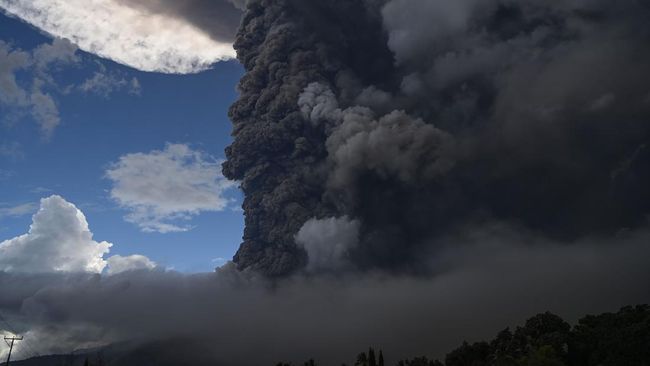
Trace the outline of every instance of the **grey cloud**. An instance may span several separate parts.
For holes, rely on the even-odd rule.
[[[26,156],[22,148],[22,145],[16,142],[6,142],[4,143],[0,143],[0,156],[6,158],[13,161],[17,161],[22,159]]]
[[[146,0],[117,0],[117,2],[128,6],[142,9],[154,13],[161,13],[175,18],[179,18],[189,22],[195,26],[209,34],[217,41],[230,43],[234,41],[235,35],[239,26],[242,15],[242,9],[245,5],[244,1],[238,0]]]
[[[215,274],[185,275],[160,270],[123,273],[108,277],[83,275],[66,277],[2,274],[0,280],[8,295],[0,300],[13,317],[35,331],[69,334],[70,346],[90,340],[99,344],[129,339],[175,345],[173,337],[208,339],[213,363],[256,365],[315,357],[326,363],[346,361],[371,344],[396,358],[425,353],[438,358],[462,341],[487,338],[537,312],[550,310],[572,321],[583,314],[614,310],[623,305],[648,302],[649,209],[648,140],[648,24],[643,4],[633,1],[504,1],[447,3],[362,1],[261,0],[250,3],[234,45],[247,72],[239,84],[240,98],[231,109],[234,139],[223,167],[225,177],[240,181],[246,196],[244,241],[233,262]],[[430,14],[433,9],[450,18],[448,23],[400,20],[399,14]],[[409,42],[395,42],[401,31]],[[333,271],[308,271],[312,268],[338,268]]]
[[[311,219],[305,223],[296,235],[296,242],[305,249],[308,258],[307,271],[337,271],[349,266],[349,259],[350,251],[354,249],[358,243],[359,229],[360,223],[347,217],[339,218]]]
[[[243,244],[234,261],[242,268],[252,268],[273,275],[290,273],[306,265],[306,254],[291,240],[306,221],[314,217],[348,217],[361,222],[358,248],[351,259],[361,269],[382,268],[389,271],[421,271],[420,253],[438,251],[446,234],[475,221],[501,220],[538,232],[540,236],[570,244],[587,236],[599,237],[644,225],[650,208],[648,160],[649,135],[647,94],[648,34],[647,7],[637,2],[572,1],[559,3],[551,1],[395,1],[316,2],[308,1],[253,2],[249,7],[235,45],[247,72],[240,85],[241,97],[231,110],[235,140],[227,152],[224,174],[243,182],[247,226]]]
[[[79,58],[76,54],[77,48],[68,41],[60,39],[55,39],[50,43],[45,43],[38,46],[29,52],[14,48],[0,40],[0,92],[0,107],[6,108],[10,113],[30,114],[39,125],[43,139],[49,139],[60,122],[59,109],[53,95],[46,89],[56,89],[56,83],[53,77],[54,68],[79,62]],[[16,76],[17,71],[25,71],[31,74],[27,82],[19,83]]]
[[[18,86],[16,81],[15,72],[28,66],[30,62],[30,56],[27,52],[13,50],[9,45],[4,42],[0,41],[0,89],[2,92],[0,95],[0,101],[5,104],[25,104],[27,97],[25,90]]]
[[[359,105],[371,108],[376,111],[383,111],[390,112],[390,108],[392,107],[392,102],[393,96],[389,93],[385,91],[381,90],[374,86],[369,86],[361,91],[361,92],[357,97],[355,102]]]
[[[108,99],[112,93],[125,90],[130,94],[137,95],[141,95],[141,86],[138,79],[134,77],[128,79],[123,75],[112,73],[108,73],[103,67],[102,70],[95,72],[92,77],[88,78],[78,86],[78,89],[83,92],[96,94]]]
[[[41,82],[37,80],[35,83],[35,87],[31,93],[30,98],[30,109],[32,115],[39,125],[43,136],[45,139],[49,139],[60,122],[59,110],[56,102],[50,94],[42,91],[40,86]]]
[[[249,0],[227,0],[231,3],[236,7],[239,9],[244,10],[245,10],[247,5],[249,2]]]
[[[342,112],[337,99],[333,92],[328,86],[318,83],[311,83],[301,93],[298,100],[298,105],[304,117],[315,124],[325,121],[325,122],[336,123],[341,117]]]
[[[401,62],[422,56],[424,52],[429,52],[434,49],[443,47],[445,43],[453,42],[454,37],[468,28],[472,16],[478,7],[483,7],[492,1],[463,0],[450,2],[442,0],[436,0],[420,2],[416,2],[405,0],[391,0],[382,9],[382,14],[389,36],[388,46],[395,52],[397,61]]]
[[[56,38],[50,43],[44,43],[35,48],[32,52],[34,61],[38,67],[43,68],[53,64],[72,64],[80,62],[81,60],[77,53],[78,47],[73,44],[67,39]]]
[[[534,313],[550,310],[572,321],[585,314],[615,310],[622,305],[647,301],[650,273],[645,259],[650,253],[647,229],[624,233],[608,239],[584,239],[571,246],[548,241],[502,223],[488,225],[468,227],[461,233],[447,237],[448,248],[427,261],[439,270],[435,277],[390,276],[380,273],[308,276],[294,276],[278,282],[236,271],[231,264],[213,274],[187,275],[159,270],[118,274],[110,277],[82,275],[14,275],[0,273],[3,296],[0,303],[5,314],[15,323],[41,333],[43,338],[55,334],[67,341],[56,350],[67,352],[77,344],[104,344],[122,340],[175,345],[174,350],[186,360],[194,360],[193,345],[201,345],[201,355],[216,363],[235,365],[272,364],[281,360],[298,362],[313,357],[325,365],[347,362],[370,344],[383,348],[389,362],[418,353],[439,358],[466,339],[472,341],[491,337],[507,325],[516,325]],[[44,353],[56,345],[46,343],[38,351]],[[173,343],[178,336],[186,342]]]
[[[7,180],[14,176],[15,173],[13,171],[5,170],[0,169],[0,181]]]
[[[454,166],[454,142],[452,137],[419,119],[414,119],[403,112],[396,111],[377,119],[370,113],[356,108],[343,113],[342,123],[332,132],[326,143],[330,160],[334,166],[328,180],[334,188],[343,189],[353,186],[359,175],[372,171],[380,177],[386,179],[393,177],[407,184],[415,184],[423,180],[429,180],[444,174]]]
[[[375,11],[361,2],[329,1],[283,1],[255,1],[249,5],[235,44],[239,58],[248,71],[238,86],[242,97],[232,106],[230,114],[234,124],[235,141],[226,151],[228,160],[224,165],[224,174],[231,179],[241,181],[246,197],[243,207],[246,213],[246,225],[243,244],[234,259],[240,268],[255,268],[271,275],[284,275],[306,264],[306,256],[303,249],[297,247],[294,237],[306,221],[314,217],[341,216],[328,204],[320,200],[324,190],[322,174],[327,155],[322,129],[326,124],[315,124],[303,117],[298,101],[305,88],[311,83],[336,84],[329,76],[346,73],[350,84],[377,78],[392,67],[392,55],[383,45],[386,39],[383,35],[380,21]],[[341,109],[348,107],[340,102]]]

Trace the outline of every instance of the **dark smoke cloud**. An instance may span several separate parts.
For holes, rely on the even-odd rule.
[[[228,43],[233,42],[242,16],[243,1],[235,0],[117,0],[117,2],[130,6],[139,8],[151,13],[168,15],[174,17],[182,18],[206,32],[217,41]]]
[[[440,247],[442,238],[471,223],[499,220],[528,229],[538,237],[570,244],[588,236],[604,236],[645,225],[649,211],[650,117],[649,61],[650,7],[643,2],[628,0],[614,3],[596,0],[562,2],[489,0],[433,1],[258,1],[250,4],[234,47],[248,72],[240,84],[241,98],[231,109],[235,140],[227,152],[224,174],[240,181],[245,192],[246,229],[244,242],[235,259],[239,267],[258,270],[267,275],[287,275],[309,264],[304,244],[296,245],[295,236],[306,222],[345,217],[360,222],[358,242],[347,255],[356,268],[416,272],[429,271],[417,258]]]
[[[241,268],[253,268],[269,275],[283,275],[305,265],[307,260],[304,252],[296,246],[294,236],[305,222],[316,216],[337,215],[337,210],[322,201],[324,172],[322,165],[327,156],[324,131],[304,119],[297,102],[304,88],[312,82],[326,82],[347,71],[349,83],[379,80],[384,71],[392,69],[392,61],[378,15],[372,13],[360,2],[338,1],[319,2],[282,0],[278,1],[258,1],[250,4],[235,44],[239,58],[248,71],[240,83],[241,98],[232,106],[230,114],[234,124],[235,141],[226,151],[228,159],[224,166],[224,174],[229,178],[241,181],[245,194],[246,226],[243,243],[235,258]]]
[[[550,310],[572,321],[585,314],[616,310],[619,306],[647,301],[650,275],[647,259],[650,254],[650,233],[646,230],[623,233],[609,239],[583,240],[570,246],[555,242],[530,243],[533,238],[529,232],[502,224],[493,224],[480,227],[469,227],[461,233],[444,239],[447,248],[428,260],[439,271],[435,277],[390,276],[382,273],[293,276],[278,282],[226,267],[213,274],[187,275],[162,271],[131,272],[112,276],[86,275],[24,275],[0,274],[0,286],[3,290],[0,310],[11,322],[29,330],[26,335],[40,353],[61,352],[130,340],[133,355],[152,349],[154,355],[164,354],[171,347],[176,360],[217,365],[271,365],[281,360],[298,362],[314,357],[324,365],[351,361],[357,353],[371,345],[382,348],[390,364],[399,358],[423,354],[439,358],[466,339],[470,341],[490,338],[508,325],[516,325],[535,313]]]

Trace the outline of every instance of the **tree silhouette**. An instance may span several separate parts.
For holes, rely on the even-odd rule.
[[[550,345],[546,345],[540,347],[533,351],[526,357],[521,361],[527,366],[566,366],[560,355],[557,355],[555,349]]]
[[[399,361],[399,362],[397,366],[444,366],[440,361],[436,360],[437,361],[432,361],[430,360],[426,357],[417,357],[411,360],[405,360]]]
[[[369,348],[368,355],[368,366],[377,366],[376,360],[375,353],[373,348]]]
[[[491,353],[489,344],[482,342],[475,343],[471,345],[466,342],[464,342],[461,347],[448,354],[445,360],[445,366],[487,366]]]
[[[364,353],[360,353],[357,357],[357,361],[355,362],[355,366],[369,366],[368,363],[368,358],[366,354]]]
[[[579,320],[571,335],[569,351],[569,358],[571,366],[618,365],[650,365],[650,306],[646,305],[631,307],[625,307],[616,313],[607,313],[596,316],[587,316]]]
[[[399,361],[397,366],[629,366],[650,366],[650,305],[641,305],[633,307],[626,307],[615,313],[607,313],[595,316],[587,316],[579,320],[578,324],[573,328],[558,316],[548,312],[536,315],[527,320],[523,326],[515,328],[514,332],[507,328],[498,333],[491,342],[464,343],[446,356],[445,363],[423,357]],[[379,350],[377,358],[373,347],[358,355],[354,366],[385,366],[383,351]],[[315,366],[315,362],[311,359],[303,366]],[[279,363],[275,366],[291,366],[285,363]],[[83,366],[89,366],[87,358]]]

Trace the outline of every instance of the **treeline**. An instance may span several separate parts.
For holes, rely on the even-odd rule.
[[[595,316],[590,315],[583,318],[573,327],[557,315],[550,313],[539,314],[527,320],[525,324],[513,330],[508,328],[500,332],[489,342],[465,343],[445,356],[444,362],[421,357],[399,361],[396,366],[650,366],[650,305],[641,305],[633,307],[626,307],[615,313],[607,313]],[[381,350],[377,352],[372,348],[358,355],[353,366],[385,366],[384,356]],[[318,366],[313,359],[302,364],[306,366]],[[286,363],[280,363],[275,366],[292,366]]]

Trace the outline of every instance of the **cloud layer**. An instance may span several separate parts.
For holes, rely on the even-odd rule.
[[[223,211],[231,201],[224,194],[236,184],[224,178],[220,170],[220,161],[209,155],[183,144],[167,144],[164,150],[155,150],[148,153],[137,153],[124,155],[106,171],[106,177],[112,181],[111,197],[121,206],[132,212],[126,217],[127,221],[137,224],[143,231],[164,233],[190,230],[191,226],[186,223],[192,217],[203,212]]]
[[[416,355],[440,357],[465,340],[472,341],[490,338],[507,326],[516,325],[537,312],[553,311],[571,321],[590,313],[613,311],[624,305],[649,301],[650,269],[646,264],[650,251],[650,235],[647,229],[623,233],[608,239],[585,239],[572,246],[548,241],[504,224],[494,223],[483,227],[467,227],[461,235],[446,238],[447,248],[433,257],[423,258],[438,274],[425,277],[395,276],[382,273],[311,275],[295,275],[280,281],[266,280],[250,273],[236,271],[231,264],[214,273],[187,275],[160,270],[123,273],[111,276],[0,274],[0,307],[13,323],[21,322],[42,354],[55,351],[65,354],[73,349],[125,340],[154,347],[157,354],[173,343],[176,357],[198,364],[271,365],[283,360],[298,363],[314,356],[320,364],[339,364],[350,361],[360,351],[371,345],[382,348],[391,365],[399,358]],[[172,360],[161,360],[160,364],[180,364]],[[60,342],[47,341],[55,334]]]
[[[230,2],[219,0],[211,2],[201,1],[152,1],[102,0],[89,2],[84,0],[42,0],[28,1],[0,0],[0,8],[12,14],[54,36],[68,39],[83,50],[141,70],[171,73],[191,73],[204,70],[217,61],[233,58],[235,54],[230,43],[239,21],[240,12]],[[210,26],[208,19],[217,26]]]

